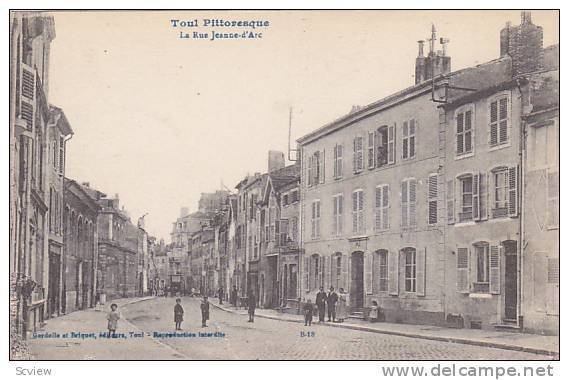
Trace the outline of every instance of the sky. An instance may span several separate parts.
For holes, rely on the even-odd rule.
[[[269,12],[163,11],[155,12],[118,12],[54,12],[56,37],[51,46],[49,101],[64,110],[75,134],[67,146],[66,176],[85,183],[111,196],[117,195],[134,222],[146,212],[146,228],[150,234],[169,242],[172,225],[183,206],[195,211],[201,192],[213,192],[223,186],[232,189],[247,173],[267,172],[267,154],[269,150],[287,151],[289,110],[292,106],[292,141],[349,112],[353,105],[366,105],[413,84],[417,41],[430,38],[431,23],[435,24],[438,36],[450,39],[448,50],[453,71],[499,58],[499,33],[507,21],[519,24],[519,11],[281,11]],[[180,31],[208,33],[241,31],[245,28],[173,28],[170,20],[205,19],[269,21],[269,27],[253,30],[262,33],[262,38],[232,40],[179,38]],[[532,21],[544,28],[544,47],[558,42],[559,28],[557,11],[532,11]]]

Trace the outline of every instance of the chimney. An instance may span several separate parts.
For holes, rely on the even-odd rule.
[[[268,152],[268,171],[269,173],[274,171],[285,167],[285,162],[284,153],[279,151],[274,151],[272,150]]]
[[[82,184],[84,187],[88,187],[89,188],[90,187],[90,183],[88,182],[82,182]]]
[[[512,75],[513,77],[541,70],[543,67],[543,28],[533,24],[531,18],[531,12],[523,11],[521,14],[521,25],[513,26],[508,22],[505,28],[500,31],[500,53],[501,57],[508,55],[512,58]]]
[[[429,51],[427,56],[424,55],[424,48],[425,40],[418,40],[418,55],[416,59],[415,72],[415,84],[418,84],[434,77],[436,77],[442,74],[448,74],[451,70],[451,60],[447,53],[447,47],[450,40],[445,38],[440,38],[440,45],[442,46],[442,50],[436,50],[436,43],[437,41],[435,25],[433,23],[431,30],[431,38],[428,39],[429,43]]]

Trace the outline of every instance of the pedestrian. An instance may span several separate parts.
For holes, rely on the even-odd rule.
[[[192,287],[190,293],[190,297],[194,297],[195,293],[195,289],[196,288]]]
[[[181,330],[181,324],[183,320],[184,309],[183,308],[181,304],[181,299],[177,297],[176,302],[176,303],[174,307],[174,313],[175,329],[177,330]]]
[[[218,289],[218,293],[219,303],[221,305],[223,304],[224,292],[223,287],[221,287]]]
[[[319,324],[325,322],[325,311],[327,299],[327,295],[323,287],[320,287],[320,289],[316,296],[316,305],[318,309]]]
[[[336,315],[338,319],[339,322],[344,322],[345,318],[346,320],[348,316],[347,310],[347,306],[348,294],[344,291],[343,287],[339,289],[338,301],[336,309]]]
[[[115,333],[118,326],[118,322],[121,318],[120,314],[118,310],[118,305],[114,303],[110,306],[111,310],[107,316],[108,323],[109,337],[114,336]]]
[[[377,301],[373,300],[369,315],[369,318],[370,322],[377,322],[379,319],[379,307]]]
[[[235,307],[237,307],[237,301],[238,295],[237,288],[234,284],[233,286],[230,297],[231,299],[231,304]]]
[[[202,318],[202,327],[207,327],[206,322],[209,318],[209,303],[207,295],[204,295],[200,306]]]
[[[311,299],[308,299],[306,304],[305,304],[303,308],[304,310],[305,322],[305,326],[311,326],[312,321],[313,317],[313,305]]]
[[[248,313],[249,318],[248,322],[254,323],[254,319],[256,304],[256,297],[254,292],[250,291],[247,299]]]
[[[336,304],[338,300],[338,296],[334,289],[334,287],[330,287],[330,290],[327,296],[328,318],[328,322],[335,322],[336,320]]]

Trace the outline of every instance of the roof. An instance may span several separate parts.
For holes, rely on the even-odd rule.
[[[485,83],[501,81],[511,77],[511,59],[508,55],[473,67],[469,67],[446,74],[437,76],[432,80],[427,80],[406,88],[365,106],[360,108],[352,109],[353,111],[297,139],[297,142],[302,145],[342,128],[346,127],[360,120],[380,112],[385,109],[392,107],[402,102],[412,99],[425,93],[430,92],[433,82],[438,83],[449,82],[454,86],[478,89]],[[462,91],[457,91],[456,96],[464,95]]]
[[[454,109],[460,106],[474,101],[494,94],[501,91],[517,87],[528,83],[527,79],[523,78],[512,80],[502,82],[482,89],[475,92],[472,92],[467,95],[457,98],[455,100],[442,105],[440,107],[446,110]]]
[[[65,114],[61,108],[49,104],[50,117],[50,121],[58,127],[64,136],[71,135],[73,134],[73,131]]]

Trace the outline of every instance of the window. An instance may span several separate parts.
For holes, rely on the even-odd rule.
[[[509,99],[508,95],[503,95],[491,101],[489,107],[490,131],[490,145],[491,147],[508,143],[509,113]]]
[[[318,239],[320,236],[320,200],[316,200],[312,202],[311,213],[311,238],[314,239]]]
[[[311,256],[311,277],[312,283],[310,288],[312,289],[316,289],[320,286],[322,281],[321,265],[321,259],[319,255],[316,254]]]
[[[377,231],[385,230],[389,229],[389,185],[378,185],[375,190],[375,218],[374,229]]]
[[[388,250],[377,250],[378,268],[378,292],[384,292],[388,291]]]
[[[353,171],[355,174],[360,173],[363,169],[363,140],[362,136],[357,136],[354,138],[353,145],[353,152],[354,150],[353,157]]]
[[[557,167],[559,155],[557,132],[554,120],[552,120],[545,123],[534,125],[529,129],[528,154],[528,162],[530,167],[535,169]]]
[[[312,186],[320,183],[324,183],[324,169],[325,151],[316,151],[309,157],[308,162],[308,186]]]
[[[363,196],[363,190],[355,190],[352,195],[352,206],[353,214],[352,212],[353,222],[353,234],[359,234],[364,233],[365,225],[364,227]]]
[[[284,194],[283,197],[283,206],[288,206],[289,202],[289,196],[288,194]]]
[[[405,292],[416,292],[416,250],[413,248],[404,248],[403,251],[405,259]]]
[[[336,289],[340,289],[342,286],[342,255],[338,253],[332,257],[332,282],[331,286],[332,286]]]
[[[411,227],[416,226],[416,179],[407,179],[401,182],[401,223],[402,227]]]
[[[340,236],[343,232],[343,194],[338,194],[333,197],[333,234],[336,236]]]
[[[465,175],[459,178],[460,192],[460,204],[459,221],[462,222],[469,221],[473,219],[473,176],[469,174],[470,175]]]
[[[368,169],[373,169],[375,166],[375,158],[376,160],[375,153],[375,133],[375,131],[368,132],[368,156],[367,154],[368,162]]]
[[[291,193],[290,198],[290,202],[291,204],[297,202],[298,202],[298,192],[297,190],[293,190]]]
[[[494,171],[492,174],[494,182],[493,213],[494,218],[507,216],[508,214],[508,170],[505,168],[500,170]]]
[[[482,242],[474,245],[475,254],[476,260],[476,282],[486,284],[490,282],[490,268],[489,251],[489,247],[488,243]]]
[[[59,140],[59,172],[63,174],[64,170],[65,149],[65,141],[63,137],[60,137]]]
[[[547,189],[547,228],[559,228],[559,172],[548,172]]]
[[[473,149],[473,109],[470,105],[469,108],[465,108],[457,110],[456,117],[456,155],[462,155],[472,153]]]
[[[337,179],[342,177],[343,167],[343,146],[338,144],[336,144],[334,148],[334,178]]]
[[[438,175],[435,173],[429,175],[428,180],[428,224],[431,225],[437,224],[438,218]]]
[[[411,120],[403,122],[403,126],[402,128],[403,132],[402,145],[402,158],[407,159],[414,158],[416,153],[415,144],[416,123],[415,119],[411,119]]]

